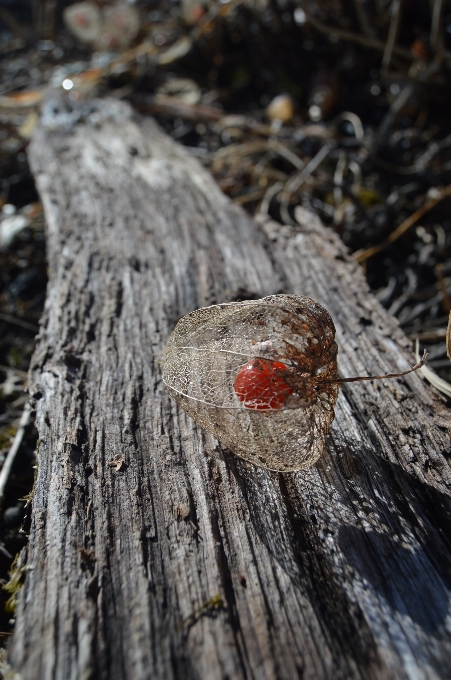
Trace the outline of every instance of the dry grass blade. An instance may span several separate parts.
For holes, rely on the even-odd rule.
[[[333,35],[342,40],[362,45],[368,48],[384,52],[387,44],[382,41],[367,35],[362,35],[351,31],[328,25],[317,19],[308,11],[304,2],[303,7],[309,23],[320,32],[329,36]],[[411,61],[414,59],[414,55],[407,49],[396,45],[393,46],[393,54],[403,57]]]
[[[426,380],[438,390],[442,393],[451,398],[451,384],[444,380],[438,376],[427,366],[423,365],[420,369]],[[415,355],[418,362],[420,360],[419,349],[419,341],[420,340],[416,339],[415,348]]]
[[[159,94],[152,96],[147,96],[141,99],[137,97],[134,98],[138,106],[141,105],[150,113],[168,115],[172,117],[178,117],[197,122],[219,122],[223,116],[222,111],[202,104],[187,104],[176,97]]]
[[[362,264],[371,257],[379,253],[388,247],[402,236],[409,229],[424,215],[432,209],[443,200],[451,195],[451,185],[449,185],[440,192],[439,196],[432,198],[428,201],[405,220],[390,234],[386,240],[379,244],[356,252],[354,256],[357,261]]]
[[[401,4],[400,0],[394,0],[392,4],[391,13],[392,15],[386,44],[383,56],[382,63],[383,69],[387,70],[390,64],[398,33],[401,13]]]
[[[446,335],[446,343],[447,355],[450,360],[451,360],[451,313],[450,311]]]
[[[266,215],[268,214],[269,208],[271,201],[283,187],[283,182],[277,182],[268,188],[264,196],[259,209],[259,213]]]
[[[279,142],[268,140],[259,140],[230,145],[219,150],[215,155],[215,159],[213,165],[213,169],[218,171],[226,160],[231,157],[235,163],[238,158],[243,158],[251,154],[271,152],[276,153],[288,161],[299,170],[303,170],[305,163],[296,154],[287,147]]]
[[[11,315],[0,312],[0,319],[6,322],[14,325],[19,326],[27,330],[37,333],[39,332],[39,328],[36,324],[32,324],[21,319],[19,319]]]
[[[432,18],[430,34],[430,43],[433,50],[435,54],[441,54],[443,48],[441,30],[442,24],[443,8],[444,4],[443,0],[434,0],[432,15]]]
[[[30,419],[31,409],[29,404],[27,403],[24,408],[20,421],[18,429],[16,433],[11,447],[7,455],[0,474],[0,510],[5,494],[6,486],[18,451],[25,433],[25,431]]]
[[[442,295],[442,305],[446,313],[451,313],[451,300],[447,290],[446,284],[446,280],[443,271],[443,267],[441,263],[436,265],[436,269],[438,280],[439,287]]]
[[[387,374],[372,376],[359,376],[355,377],[343,378],[324,382],[331,382],[335,384],[340,384],[354,382],[375,380],[397,378],[405,376],[423,367],[425,364],[428,354],[429,353],[424,349],[423,355],[421,359],[417,358],[417,363],[412,367],[402,372],[397,373]]]
[[[286,224],[291,224],[293,223],[288,212],[288,208],[291,196],[298,190],[316,169],[326,157],[334,146],[334,142],[330,141],[325,143],[318,152],[302,170],[287,181],[284,187],[280,207],[280,211],[283,219]]]

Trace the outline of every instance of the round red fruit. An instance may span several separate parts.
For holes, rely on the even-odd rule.
[[[257,410],[283,409],[287,395],[293,394],[293,389],[285,382],[283,374],[289,370],[282,362],[256,358],[243,365],[237,375],[233,385],[236,395],[246,408]]]

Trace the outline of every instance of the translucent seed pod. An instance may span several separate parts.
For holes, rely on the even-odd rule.
[[[273,295],[260,300],[217,305],[196,310],[179,321],[168,343],[163,373],[163,380],[173,398],[200,426],[215,436],[236,455],[259,466],[278,471],[296,471],[311,467],[321,455],[328,430],[333,419],[339,386],[333,382],[337,377],[337,350],[334,324],[328,312],[311,298],[292,295]]]

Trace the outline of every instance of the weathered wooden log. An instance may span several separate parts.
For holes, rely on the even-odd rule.
[[[280,292],[307,294],[328,308],[336,323],[341,376],[401,371],[413,363],[412,348],[396,323],[369,292],[361,270],[338,239],[311,214],[299,208],[297,228],[263,221],[257,224],[224,197],[205,170],[151,121],[136,118],[126,104],[106,99],[79,107],[58,103],[47,107],[28,154],[48,220],[49,283],[46,307],[30,377],[30,393],[35,405],[39,435],[38,464],[25,583],[19,595],[16,629],[9,652],[10,666],[26,680],[263,679],[431,679],[451,677],[451,525],[449,412],[417,373],[398,380],[343,385],[323,457],[310,470],[293,474],[271,473],[238,459],[203,432],[174,404],[162,385],[159,356],[178,318],[199,306]]]

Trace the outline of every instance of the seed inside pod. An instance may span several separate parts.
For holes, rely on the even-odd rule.
[[[270,361],[256,358],[250,361],[240,369],[234,382],[234,389],[240,401],[249,409],[261,410],[278,409],[283,408],[285,404],[286,398],[289,394],[293,394],[293,390],[284,380],[283,372],[287,372],[287,368],[283,363],[275,361]]]

